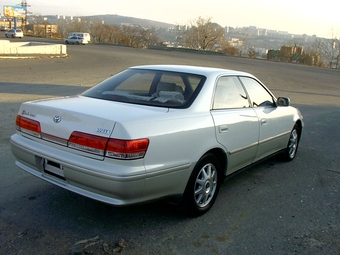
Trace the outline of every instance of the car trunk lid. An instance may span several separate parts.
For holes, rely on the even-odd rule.
[[[144,122],[146,118],[166,113],[169,110],[166,108],[152,107],[129,104],[78,96],[68,97],[52,99],[27,102],[22,104],[19,111],[19,115],[35,121],[39,123],[42,138],[56,144],[72,147],[70,144],[72,139],[79,137],[79,134],[84,134],[102,138],[110,138],[117,122],[122,123],[143,119]],[[123,139],[126,137],[118,137]]]

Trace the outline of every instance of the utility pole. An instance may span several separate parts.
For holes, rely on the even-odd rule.
[[[27,14],[31,12],[28,12],[27,7],[31,7],[31,5],[28,5],[26,0],[22,0],[21,5],[23,7],[25,7],[25,15],[22,19],[22,26],[27,25]]]

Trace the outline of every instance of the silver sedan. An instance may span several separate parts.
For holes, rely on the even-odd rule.
[[[244,72],[214,68],[170,65],[155,65],[153,66],[139,66],[128,68],[79,95],[61,98],[22,103],[16,118],[16,132],[11,138],[11,149],[16,158],[16,164],[22,169],[44,180],[66,189],[99,201],[118,206],[127,205],[168,197],[175,198],[191,216],[201,215],[209,210],[213,205],[224,177],[269,156],[280,153],[286,161],[295,159],[303,126],[302,116],[298,110],[290,105],[290,100],[285,97],[275,97],[264,84],[252,75]]]
[[[6,38],[10,37],[13,38],[20,38],[24,37],[23,32],[21,29],[11,29],[6,32],[5,33]]]
[[[84,38],[75,36],[72,36],[64,40],[65,44],[77,44],[77,45],[81,44],[83,45],[88,44],[88,41],[85,39]]]

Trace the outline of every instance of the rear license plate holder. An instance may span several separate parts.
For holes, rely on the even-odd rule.
[[[46,173],[49,175],[51,175],[58,178],[62,180],[66,180],[64,176],[64,169],[62,165],[56,162],[46,159],[44,159],[44,164],[43,170],[44,168],[44,173]]]

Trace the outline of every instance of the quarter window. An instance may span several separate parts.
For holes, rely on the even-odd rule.
[[[214,100],[213,105],[213,109],[219,109],[238,108],[242,108],[249,107],[249,102],[246,94],[240,82],[237,77],[233,76],[229,76],[227,77],[223,77],[219,78],[217,82]]]

